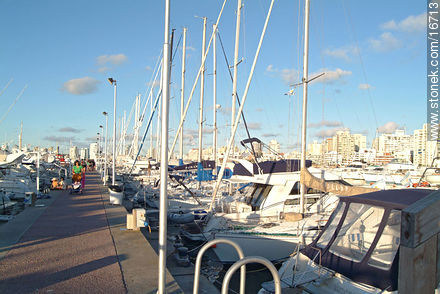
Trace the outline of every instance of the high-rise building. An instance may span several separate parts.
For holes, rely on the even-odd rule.
[[[395,158],[399,159],[403,161],[409,161],[411,157],[411,152],[413,148],[413,136],[405,134],[405,130],[397,130],[392,134],[382,134],[378,137],[377,144],[377,150],[379,154],[391,154]]]
[[[273,139],[273,140],[270,141],[268,145],[268,146],[276,152],[279,153],[280,151],[280,145],[277,141]]]
[[[80,153],[80,158],[86,160],[90,159],[89,158],[89,149],[87,148],[81,148]]]
[[[361,134],[351,134],[347,128],[343,130],[339,130],[332,138],[326,139],[323,145],[324,147],[323,153],[328,153],[335,152],[330,155],[324,157],[324,161],[328,163],[335,164],[346,164],[359,159],[359,151],[366,148],[366,136]]]
[[[91,143],[90,146],[90,159],[92,159],[96,162],[99,156],[98,143],[94,142],[96,143]]]
[[[353,134],[352,136],[354,141],[355,147],[355,151],[358,152],[362,149],[366,149],[366,136],[361,134]]]
[[[308,155],[315,156],[321,156],[322,154],[322,150],[323,146],[322,144],[317,142],[317,141],[312,142],[314,143],[308,144],[308,146],[307,151]]]
[[[69,156],[71,160],[78,160],[79,158],[79,154],[77,146],[71,146],[69,152]]]
[[[433,160],[437,155],[436,141],[428,141],[428,137],[427,124],[424,124],[422,129],[414,130],[413,147],[413,164],[417,166],[430,166]]]

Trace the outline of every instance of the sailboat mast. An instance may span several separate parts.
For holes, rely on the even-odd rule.
[[[306,135],[307,113],[307,100],[308,78],[308,56],[309,34],[309,14],[310,0],[305,0],[305,19],[304,48],[303,71],[303,95],[302,118],[302,129],[301,152],[301,170],[304,170],[306,167]],[[306,186],[302,181],[300,191],[300,213],[304,215],[305,209],[305,200]]]
[[[235,39],[234,58],[234,63],[233,67],[234,69],[233,76],[233,80],[232,103],[231,126],[231,135],[235,121],[236,104],[237,96],[237,72],[238,74],[237,68],[238,64],[239,42],[240,28],[241,14],[242,0],[238,0],[237,4],[236,29]],[[234,140],[232,143],[232,153],[233,155],[235,151],[234,144]]]
[[[22,138],[23,126],[23,122],[21,122],[20,132],[19,139],[19,151],[22,151]]]
[[[201,163],[203,158],[202,149],[203,124],[203,103],[204,97],[205,65],[205,59],[207,58],[204,58],[205,54],[206,42],[206,32],[207,18],[203,16],[203,26],[202,47],[202,65],[200,87],[200,96],[199,117],[199,127],[198,158],[198,162]]]
[[[134,129],[133,148],[132,147],[133,156],[135,156],[136,155],[138,151],[139,131],[140,109],[140,97],[139,93],[136,97],[135,106],[135,110]]]
[[[167,194],[168,172],[168,120],[169,118],[168,113],[170,92],[169,94],[170,74],[171,70],[170,65],[171,61],[170,30],[170,0],[165,0],[165,23],[163,53],[162,82],[162,116],[161,139],[160,182],[160,200],[159,223],[159,278],[158,293],[161,294],[166,293],[166,280],[167,234]]]
[[[125,155],[126,155],[126,132],[127,128],[126,125],[127,123],[126,112],[124,109],[123,126],[124,126],[123,130],[123,134],[122,149],[122,154]]]
[[[185,76],[185,70],[186,49],[186,38],[187,28],[183,28],[183,39],[182,58],[182,62],[181,83],[181,104],[180,112],[181,120],[184,116],[184,96]],[[180,131],[180,144],[179,159],[183,160],[183,125]]]
[[[217,108],[217,104],[216,100],[217,100],[216,94],[217,90],[216,71],[217,66],[216,53],[216,40],[217,28],[216,24],[213,24],[213,34],[214,32],[213,39],[213,149],[212,153],[213,153],[214,168],[213,173],[216,174],[217,160]]]
[[[154,158],[153,151],[153,131],[151,128],[150,135],[150,152],[149,157]],[[150,103],[150,111],[152,114],[153,110],[153,102],[151,98]]]

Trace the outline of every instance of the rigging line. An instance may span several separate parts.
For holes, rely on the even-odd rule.
[[[12,109],[14,105],[15,105],[20,98],[21,97],[28,86],[29,85],[25,85],[24,87],[15,99],[13,103],[10,106],[7,111],[2,117],[0,120],[0,124],[1,124]]]
[[[187,102],[184,111],[183,116],[180,121],[179,126],[176,132],[176,136],[175,136],[172,144],[170,149],[169,150],[169,158],[171,158],[172,154],[172,153],[177,142],[178,136],[185,120],[191,100],[192,100],[193,96],[199,77],[200,77],[203,65],[204,64],[208,54],[213,38],[213,34],[211,34],[210,41],[209,39],[208,45],[204,54],[202,58],[201,66],[199,68],[195,81],[193,85]],[[217,27],[218,25],[220,20],[227,0],[224,0],[219,14],[217,18],[216,25]]]
[[[145,116],[146,109],[150,100],[152,97],[155,86],[155,81],[156,81],[159,74],[161,72],[162,62],[159,62],[152,75],[149,83],[150,83],[148,98],[146,98],[146,103],[144,98],[141,104],[145,103],[144,106],[142,113],[142,115],[137,119],[142,122]],[[158,60],[159,61],[160,61],[163,55],[163,54],[162,50]],[[144,96],[145,98],[148,91],[148,88],[145,92]],[[153,77],[154,75],[154,79]]]
[[[155,75],[156,71],[159,70],[160,65],[161,67],[161,62],[163,51],[163,49],[162,48],[158,57],[150,78],[149,85],[153,86],[153,76],[155,81],[157,75]],[[141,104],[143,104],[145,101],[149,88],[148,88],[145,90],[144,97]],[[151,90],[150,91],[151,93]]]
[[[301,43],[302,45],[304,39],[302,38],[304,37],[301,30],[300,31],[300,27],[304,27],[304,18],[302,22],[301,21],[301,13],[302,11],[301,6],[301,2],[303,1],[298,1],[298,7],[297,38],[297,52],[298,76],[299,79],[299,69],[302,68],[301,60],[300,55],[301,57]],[[292,125],[293,123],[292,130],[292,136],[296,135],[295,134],[295,117],[298,119],[298,123],[297,138],[296,147],[299,148],[300,144],[300,130],[301,124],[300,117],[300,109],[301,105],[298,97],[297,110],[297,115],[295,116],[295,107],[293,110],[293,118]],[[294,143],[293,141],[293,145],[295,145]],[[302,24],[302,26],[299,25]]]
[[[369,85],[365,69],[358,42],[356,36],[352,20],[351,15],[349,11],[346,7],[345,2],[346,1],[342,0],[342,4],[346,18],[348,18],[349,22],[350,31],[353,39],[354,39],[356,46],[356,52],[359,58],[365,83]],[[376,126],[376,129],[378,129],[378,123],[376,114],[370,89],[371,88],[367,87],[367,93],[370,103],[372,110],[372,111]],[[349,5],[348,3],[347,6]]]
[[[162,96],[162,90],[164,89],[161,89],[158,96],[157,97],[153,111],[151,113],[148,124],[147,125],[143,136],[142,141],[135,158],[132,166],[130,170],[129,176],[131,176],[131,174],[139,156],[142,150],[144,142],[145,142],[146,136],[152,120],[155,111],[157,107],[157,105],[159,101],[159,97]],[[172,54],[176,52],[172,52],[173,48],[174,32],[174,28],[171,33],[170,44],[170,50],[171,50],[169,58],[169,82],[171,79],[171,70],[174,54]],[[165,60],[163,60],[163,64],[165,65]],[[162,69],[164,68],[163,66]]]
[[[325,97],[325,83],[323,83],[323,89],[324,93],[322,105],[322,120],[324,123],[324,106],[326,98]],[[354,107],[353,112],[353,113],[360,127],[363,128],[363,125],[361,121],[358,113]],[[325,28],[324,23],[324,15],[325,15],[322,11],[322,6],[320,7],[322,16],[320,18],[322,22],[321,25],[321,27]],[[322,54],[321,53],[322,64],[323,62],[323,67],[326,68],[324,55]],[[324,40],[324,35],[325,37],[324,30],[324,29],[320,31],[322,40]],[[322,46],[320,51],[323,52],[323,48]],[[338,112],[339,114],[339,109]]]
[[[2,90],[0,93],[0,96],[3,94],[12,82],[13,80],[13,78],[11,78],[7,84]]]
[[[233,81],[233,76],[231,72],[231,70],[225,51],[222,40],[220,34],[219,30],[218,33],[218,35],[222,50],[227,67],[231,81]],[[244,115],[244,112],[242,112],[242,117],[245,128],[249,139],[251,139],[251,136],[248,127],[247,122]],[[251,145],[252,150],[256,163],[258,164],[256,153],[254,149],[254,147],[252,143]],[[240,108],[241,105],[238,93],[236,93],[237,102]]]

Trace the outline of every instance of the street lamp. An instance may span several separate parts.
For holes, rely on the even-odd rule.
[[[102,169],[102,147],[101,138],[100,136],[99,147],[99,157],[100,165],[100,169]],[[104,130],[102,125],[99,125],[100,130],[101,129],[100,133],[102,134],[102,139],[104,136]]]
[[[97,162],[96,161],[97,167],[98,169],[99,160],[98,160],[100,156],[100,148],[101,138],[101,134],[99,131],[97,134],[98,138],[97,136],[97,145],[98,143],[97,149],[97,153],[95,154],[95,158]]]
[[[115,185],[115,173],[116,153],[116,101],[117,89],[117,85],[116,80],[115,80],[112,78],[108,78],[109,83],[113,85],[114,85],[114,103],[113,122],[113,151],[112,170],[112,185]]]
[[[107,147],[108,123],[108,116],[107,112],[103,112],[104,117],[105,115],[106,120],[105,135],[104,152],[104,158],[105,156],[104,165],[104,185],[108,184],[107,183]]]

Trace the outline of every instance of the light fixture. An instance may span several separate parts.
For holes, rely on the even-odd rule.
[[[107,114],[107,112],[102,112],[104,113],[102,114],[106,116]]]
[[[108,78],[109,83],[111,84],[116,83],[116,82],[117,81],[112,78]]]

